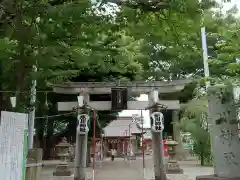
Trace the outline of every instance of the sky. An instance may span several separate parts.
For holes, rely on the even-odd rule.
[[[226,11],[230,9],[235,5],[237,5],[238,9],[240,9],[240,0],[231,0],[231,3],[223,3],[223,10]],[[216,1],[220,2],[223,0],[218,0]]]

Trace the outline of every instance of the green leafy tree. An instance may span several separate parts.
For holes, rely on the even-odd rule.
[[[240,67],[238,61],[240,55],[239,50],[240,47],[238,43],[239,39],[239,28],[240,26],[239,21],[239,17],[235,16],[238,11],[235,6],[225,14],[220,13],[222,12],[217,12],[209,14],[206,14],[206,21],[205,23],[207,27],[207,35],[209,43],[210,64],[210,68],[212,76],[215,77],[220,75],[225,76],[231,77],[238,76],[240,71]],[[216,16],[210,18],[208,16]]]
[[[138,58],[144,56],[141,52],[141,48],[142,42],[125,33],[118,24],[113,23],[113,17],[110,15],[99,14],[98,12],[103,11],[102,7],[93,6],[91,2],[86,0],[82,1],[27,1],[22,0],[15,4],[12,1],[7,4],[3,3],[4,8],[4,12],[1,16],[0,33],[0,40],[1,46],[0,50],[1,58],[1,90],[10,91],[14,92],[1,93],[1,101],[2,109],[12,109],[9,105],[9,97],[17,95],[17,111],[28,112],[31,105],[29,103],[31,80],[37,79],[37,90],[42,91],[51,91],[50,84],[72,80],[85,81],[98,81],[119,79],[130,80],[141,79],[143,72],[142,64],[138,62]],[[69,117],[43,118],[47,115],[53,115],[58,113],[56,107],[57,95],[50,93],[38,92],[36,106],[37,107],[36,116],[42,119],[37,118],[35,122],[36,132],[36,137],[40,146],[50,148],[53,143],[52,135],[68,135],[67,132],[74,132],[76,128],[76,117]],[[35,74],[32,70],[32,65],[37,65],[38,70]],[[106,121],[106,115],[101,112],[100,119]],[[47,143],[43,142],[46,135]],[[48,106],[44,105],[47,101]]]
[[[1,1],[2,10],[0,14],[0,48],[1,62],[0,66],[1,90],[12,90],[16,92],[1,94],[0,103],[5,109],[9,108],[7,104],[9,96],[17,95],[18,111],[27,112],[31,106],[29,102],[29,88],[33,79],[37,80],[37,90],[50,90],[49,84],[67,81],[103,81],[119,79],[124,80],[135,80],[152,78],[157,80],[168,79],[177,79],[191,75],[202,73],[199,28],[196,22],[200,22],[201,16],[201,9],[208,9],[216,4],[214,1],[205,0],[200,2],[196,0],[181,0],[166,4],[142,4],[141,2],[124,4],[116,11],[109,13],[109,9],[104,9],[105,2],[99,5],[87,0],[75,1],[64,1],[60,0],[38,1],[21,0],[16,3],[12,1]],[[37,133],[41,140],[46,130],[48,138],[54,134],[54,127],[59,127],[65,124],[68,130],[76,126],[76,121],[71,121],[66,118],[56,120],[55,118],[36,121]],[[37,110],[37,116],[56,114],[55,103],[59,99],[57,95],[52,95],[47,99],[49,106],[45,107],[46,93],[38,93]],[[37,65],[38,69],[37,73],[32,72],[32,65]]]
[[[183,131],[191,133],[192,136],[194,140],[194,153],[198,156],[201,163],[201,165],[208,165],[212,163],[211,147],[210,140],[209,125],[207,121],[208,106],[207,102],[208,101],[203,98],[199,99],[194,99],[189,102],[186,106],[182,108],[183,113],[180,121],[181,127]]]
[[[149,78],[157,80],[168,80],[184,78],[187,76],[191,76],[202,75],[203,71],[203,67],[201,55],[201,44],[200,31],[202,15],[202,10],[206,10],[216,6],[218,4],[214,1],[183,1],[179,0],[179,1],[159,3],[154,1],[152,5],[141,3],[137,1],[135,2],[135,6],[139,5],[141,7],[134,8],[130,5],[122,9],[119,14],[119,21],[125,22],[127,31],[135,37],[144,41],[144,45],[142,51],[149,55],[148,61],[143,59],[142,63],[144,66],[145,74],[145,78]],[[145,10],[149,6],[156,9],[154,10]],[[120,16],[122,16],[128,20],[123,21]]]

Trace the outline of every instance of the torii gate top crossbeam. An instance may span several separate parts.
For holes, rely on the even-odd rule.
[[[131,92],[143,93],[147,93],[153,90],[157,90],[161,93],[170,93],[180,91],[184,88],[185,85],[191,82],[191,80],[175,80],[171,81],[154,81],[150,82],[140,81],[127,81],[105,82],[67,82],[62,84],[58,84],[52,85],[54,92],[59,93],[68,94],[83,93],[83,92],[95,94],[93,93],[99,93],[99,94],[103,93],[107,93],[111,92],[111,88],[126,88]]]
[[[107,82],[68,82],[61,84],[56,84],[52,86],[55,87],[62,87],[83,88],[124,88],[139,87],[139,88],[143,87],[158,88],[162,87],[171,86],[183,85],[187,84],[191,82],[191,80],[187,80],[186,79],[182,80],[164,81],[148,81],[150,82],[142,81],[125,81]]]

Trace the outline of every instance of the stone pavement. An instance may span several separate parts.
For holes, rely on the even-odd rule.
[[[96,180],[113,180],[111,179],[120,180],[138,180],[143,179],[142,176],[141,172],[139,172],[138,166],[136,162],[135,161],[131,161],[131,164],[129,161],[119,160],[118,162],[118,160],[114,162],[108,161],[104,162],[101,169],[98,169],[96,175]]]
[[[108,159],[103,162],[101,168],[100,166],[96,167],[95,178],[95,180],[110,180],[114,179],[118,180],[122,179],[127,180],[150,180],[154,178],[153,169],[152,158],[150,157],[146,157],[146,163],[145,161],[146,166],[145,177],[143,178],[142,162],[142,158],[139,158],[130,162],[129,161],[125,161],[122,159],[117,159],[113,162],[112,162]],[[196,165],[196,161],[183,161],[185,162],[180,162],[181,167],[184,171],[184,175],[168,175],[169,180],[195,180],[197,175],[203,175],[212,174],[213,172],[213,168],[211,167],[201,167],[198,165]],[[53,179],[52,174],[55,168],[56,163],[49,163],[44,166],[44,167],[42,171],[42,175],[40,180],[51,180]],[[87,168],[87,177],[88,179],[92,179],[92,168]],[[73,165],[70,164],[71,168]],[[100,164],[99,162],[98,165]]]
[[[180,164],[180,165],[184,172],[184,174],[187,174],[189,176],[190,180],[196,180],[196,176],[205,175],[207,175],[214,174],[214,170],[213,167],[205,167],[199,166],[201,165],[195,162],[197,161],[183,161],[178,163]]]
[[[183,161],[179,162],[180,166],[183,170],[184,174],[182,175],[174,175],[176,174],[171,175],[167,175],[170,180],[196,180],[196,176],[202,175],[206,175],[213,174],[213,167],[202,167],[198,164],[196,160],[192,160],[190,161]],[[152,158],[147,158],[146,163],[146,173],[147,179],[151,179],[149,178],[154,177],[153,168],[153,162]]]

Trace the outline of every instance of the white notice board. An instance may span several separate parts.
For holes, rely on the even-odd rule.
[[[26,165],[27,147],[27,131],[28,119],[28,115],[23,113],[19,113],[3,111],[1,112],[0,131],[0,170],[1,180],[25,180]]]

